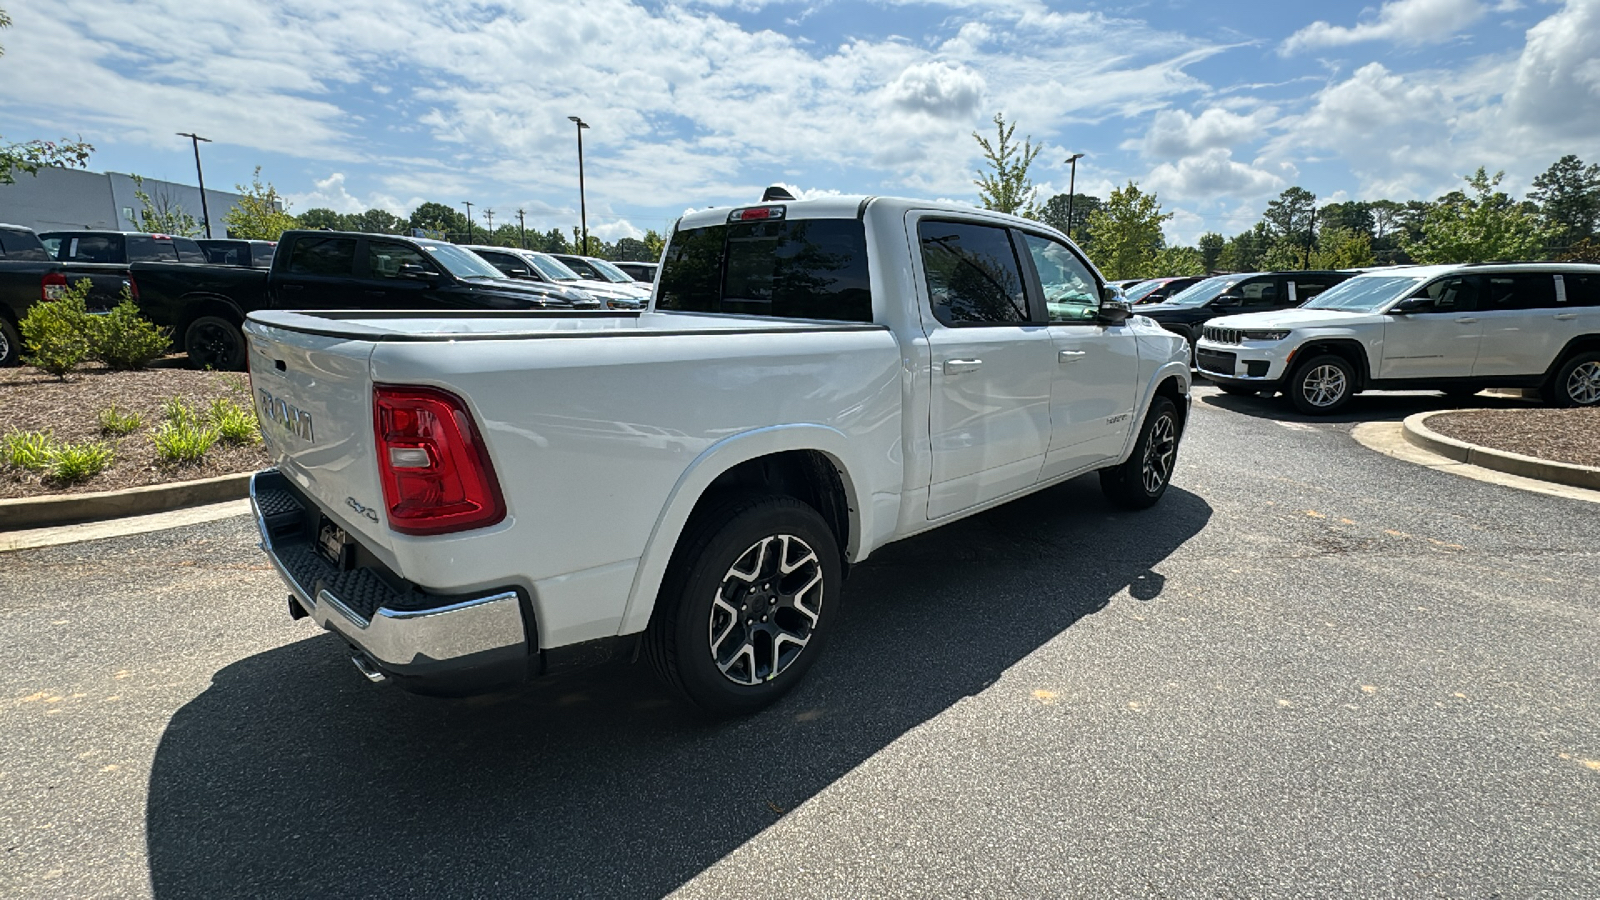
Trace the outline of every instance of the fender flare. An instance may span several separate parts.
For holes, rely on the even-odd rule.
[[[1171,360],[1161,365],[1150,378],[1144,387],[1133,423],[1118,462],[1126,460],[1138,439],[1145,418],[1148,414],[1159,387],[1169,379],[1175,379],[1182,388],[1182,395],[1189,397],[1192,391],[1192,374],[1186,361]],[[1183,430],[1187,430],[1188,410],[1183,410]]]
[[[716,479],[739,464],[758,458],[788,451],[814,451],[826,456],[838,471],[849,509],[850,533],[847,548],[843,548],[846,558],[856,558],[865,536],[871,533],[872,506],[860,494],[860,487],[851,479],[851,460],[856,448],[842,432],[830,426],[814,424],[787,424],[761,428],[730,436],[707,447],[683,472],[669,494],[636,566],[634,580],[617,634],[624,635],[643,631],[648,625],[666,568],[695,506]]]

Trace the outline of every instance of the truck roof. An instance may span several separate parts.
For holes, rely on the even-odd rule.
[[[759,207],[784,207],[786,219],[863,218],[870,208],[897,218],[910,210],[947,211],[965,216],[976,216],[1052,233],[1060,233],[1042,222],[953,202],[865,195],[831,195],[813,199],[760,202],[737,206],[715,207],[685,213],[678,224],[678,228],[699,228],[727,222],[734,211]]]

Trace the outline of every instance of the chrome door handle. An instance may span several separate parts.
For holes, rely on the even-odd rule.
[[[1065,364],[1077,361],[1087,355],[1087,351],[1075,350],[1062,350],[1058,352],[1058,360],[1061,364]]]
[[[1553,317],[1557,320],[1571,320],[1576,318],[1576,314],[1572,313],[1564,313],[1560,314],[1557,314]]]
[[[1475,317],[1464,317],[1456,320],[1455,321],[1460,324],[1474,324],[1480,320]]]
[[[978,370],[982,364],[982,359],[953,359],[943,362],[943,372],[948,375],[964,373]]]

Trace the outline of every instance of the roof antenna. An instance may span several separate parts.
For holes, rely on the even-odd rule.
[[[797,200],[790,192],[780,185],[772,185],[765,190],[760,202],[783,201],[792,201]]]

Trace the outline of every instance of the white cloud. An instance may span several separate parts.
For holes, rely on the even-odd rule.
[[[1487,9],[1476,0],[1391,0],[1381,7],[1375,20],[1348,27],[1335,25],[1319,20],[1296,32],[1284,42],[1280,51],[1285,55],[1304,48],[1345,45],[1376,40],[1415,44],[1436,43],[1453,37],[1482,17]]]
[[[1196,116],[1181,110],[1161,110],[1155,114],[1143,140],[1137,145],[1148,158],[1173,160],[1216,149],[1229,149],[1241,143],[1251,143],[1261,140],[1278,117],[1276,107],[1263,107],[1247,115],[1238,114],[1213,106]]]
[[[1269,171],[1233,160],[1227,149],[1212,149],[1198,155],[1187,157],[1175,163],[1161,163],[1145,179],[1146,186],[1162,196],[1180,200],[1211,201],[1267,196],[1282,190],[1287,184],[1284,178]]]
[[[1518,125],[1567,137],[1587,138],[1600,143],[1600,51],[1600,0],[1573,0],[1558,12],[1528,30],[1526,46],[1517,63],[1513,82],[1504,97],[1508,118]]]
[[[888,101],[896,108],[909,112],[920,112],[938,118],[967,121],[978,114],[986,85],[982,76],[970,69],[945,63],[935,62],[917,64],[907,67],[887,89]]]

